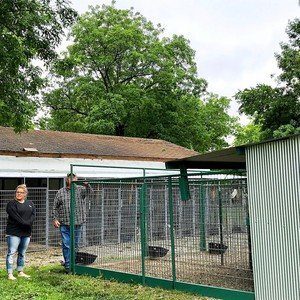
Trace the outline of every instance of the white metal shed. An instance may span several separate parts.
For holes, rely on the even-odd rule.
[[[300,294],[300,134],[253,144],[244,145],[182,159],[166,162],[167,168],[195,168],[230,169],[246,169],[247,173],[248,196],[249,206],[253,269],[255,300],[300,300]]]

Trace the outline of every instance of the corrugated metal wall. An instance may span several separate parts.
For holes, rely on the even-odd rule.
[[[252,146],[246,148],[246,158],[247,166],[249,202],[251,225],[251,233],[253,253],[253,259],[255,294],[257,300],[300,300],[300,174],[300,136],[295,136],[288,139],[275,141]]]

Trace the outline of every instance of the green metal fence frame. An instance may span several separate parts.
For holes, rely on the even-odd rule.
[[[131,169],[141,170],[143,173],[143,177],[134,177],[134,179],[143,179],[140,195],[140,208],[141,248],[141,258],[142,262],[141,275],[129,273],[114,271],[75,264],[75,226],[74,221],[75,205],[75,183],[71,182],[71,205],[70,209],[71,257],[70,261],[71,265],[71,273],[81,275],[87,275],[95,277],[100,276],[105,279],[113,279],[121,282],[141,284],[145,286],[162,288],[187,292],[197,294],[203,296],[227,300],[255,300],[255,293],[251,292],[203,285],[177,281],[176,276],[175,248],[174,233],[173,206],[172,183],[172,178],[181,174],[173,175],[163,175],[146,177],[146,170],[153,170],[166,171],[161,169],[145,168],[123,167],[101,166],[70,164],[70,173],[74,175],[74,167],[89,167],[108,168]],[[146,276],[146,270],[145,265],[147,240],[146,237],[146,199],[147,189],[146,178],[161,177],[168,177],[168,187],[170,219],[171,258],[172,270],[172,280],[165,279]],[[220,172],[196,172],[192,175],[219,174],[237,174],[236,170],[232,171]],[[200,248],[204,251],[204,240],[200,240]],[[202,205],[204,205],[203,194],[200,193],[200,200]],[[101,182],[112,182],[112,179],[101,179]],[[120,180],[115,178],[113,183],[120,183]],[[78,180],[76,184],[82,184],[84,180]],[[201,228],[200,231],[205,230],[205,228]],[[219,192],[219,202],[221,196]],[[132,179],[131,177],[124,180]],[[99,183],[99,180],[94,181]],[[204,214],[202,209],[201,214]],[[200,184],[201,192],[202,189]]]

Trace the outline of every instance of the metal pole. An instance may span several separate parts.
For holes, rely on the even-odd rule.
[[[145,259],[147,255],[146,242],[146,196],[147,188],[145,178],[145,169],[144,171],[144,181],[141,188],[140,205],[140,221],[141,241],[141,248],[142,268],[142,284],[145,285],[145,275],[146,271],[145,266]]]
[[[50,220],[49,216],[50,212],[49,205],[49,178],[47,178],[47,182],[46,195],[46,225],[45,223],[46,227],[46,249],[50,248],[49,247],[49,218]]]
[[[101,201],[102,199],[101,204],[101,245],[105,244],[104,243],[104,224],[105,226],[104,217],[105,217],[104,210],[104,197],[105,189],[104,191],[104,186],[102,183],[102,194]]]
[[[138,188],[139,187],[135,186],[135,217],[134,234],[134,242],[138,242],[138,236],[140,233],[140,229],[138,233]]]
[[[172,272],[172,277],[173,287],[175,290],[176,276],[176,271],[175,252],[175,246],[174,227],[174,220],[173,216],[174,212],[173,205],[172,183],[172,178],[170,177],[168,177],[168,189],[169,203],[170,223],[170,228],[171,248],[171,252]]]
[[[168,224],[168,193],[167,195],[168,188],[166,185],[164,188],[164,211],[165,227],[165,240],[169,240],[169,238],[168,231],[169,233],[168,227],[169,229]]]
[[[152,200],[153,194],[152,195],[153,191],[153,184],[152,182],[149,192],[149,211],[148,209],[149,213],[149,224],[150,238],[151,244],[153,241],[153,214],[152,216],[153,210],[153,204]]]
[[[70,239],[71,239],[70,243],[71,247],[70,246],[71,253],[70,257],[71,267],[71,271],[74,275],[75,271],[75,226],[75,219],[74,221],[75,213],[75,184],[72,180],[73,180],[73,166],[71,165],[71,194],[70,213]]]
[[[146,251],[146,225],[145,206],[145,183],[144,183],[141,188],[140,203],[140,222],[141,242],[141,248],[142,268],[142,283],[145,284],[145,258],[147,254]]]
[[[121,187],[119,187],[118,190],[118,243],[121,243],[121,216],[122,204],[121,191]]]
[[[205,219],[205,205],[206,207],[205,198],[205,188],[203,184],[204,183],[200,183],[199,190],[199,197],[200,203],[199,207],[200,213],[200,251],[206,251],[206,238]]]
[[[220,181],[218,187],[218,191],[219,209],[219,223],[220,237],[220,241],[221,247],[223,244],[223,224],[222,207],[222,203],[221,192]],[[219,249],[221,250],[221,265],[224,265],[224,254],[222,250],[223,249]]]
[[[193,186],[191,200],[192,198],[192,217],[193,233],[193,237],[197,236],[196,235],[196,216],[195,201],[195,197],[196,199],[195,195],[196,189],[195,191],[195,186]]]
[[[247,229],[248,243],[248,248],[249,262],[249,266],[250,270],[253,270],[252,256],[251,245],[251,239],[250,224],[249,209],[248,198],[247,196],[245,200],[246,212],[246,225]],[[248,182],[244,183],[247,184],[247,183]]]

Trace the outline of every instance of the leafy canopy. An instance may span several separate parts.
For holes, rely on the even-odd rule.
[[[234,144],[236,146],[251,143],[259,142],[261,139],[261,129],[260,125],[254,124],[252,122],[244,126],[237,126],[235,134],[235,137]]]
[[[213,148],[219,148],[227,144],[223,138],[231,132],[233,121],[228,115],[229,100],[212,95],[206,95],[206,101],[199,100],[206,94],[206,81],[198,77],[194,53],[184,36],[162,37],[163,29],[146,20],[141,14],[131,10],[119,10],[112,5],[90,8],[89,12],[81,16],[72,29],[73,44],[69,46],[67,52],[53,64],[52,73],[53,79],[51,88],[44,96],[44,102],[50,110],[50,118],[42,120],[43,127],[58,130],[95,133],[163,139],[201,151],[208,150],[213,142]]]
[[[47,0],[0,0],[0,16],[1,14],[0,26],[0,125],[14,127],[17,132],[32,127],[32,119],[35,115],[38,105],[37,96],[43,84],[41,68],[37,64],[37,58],[41,61],[48,62],[56,57],[55,47],[59,45],[64,28],[72,24],[76,17],[76,12],[69,7],[68,1],[62,0],[53,1]]]
[[[235,98],[241,103],[240,111],[254,118],[254,124],[261,126],[261,139],[284,136],[296,133],[300,133],[300,20],[296,19],[289,23],[286,31],[288,35],[289,39],[288,43],[281,43],[281,53],[276,55],[276,57],[281,73],[278,77],[278,86],[274,88],[265,84],[259,84],[254,88],[246,89],[237,93]]]

